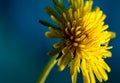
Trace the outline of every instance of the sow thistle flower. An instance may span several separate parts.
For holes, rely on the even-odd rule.
[[[115,37],[115,33],[107,30],[109,26],[104,23],[106,16],[103,12],[99,7],[95,7],[93,10],[92,7],[93,1],[91,0],[68,0],[69,5],[69,9],[65,8],[64,4],[63,4],[62,0],[57,0],[59,1],[52,0],[55,10],[49,6],[47,8],[46,6],[46,11],[51,18],[56,24],[57,22],[57,26],[44,21],[39,20],[43,25],[48,26],[50,31],[46,32],[45,35],[50,38],[61,38],[61,41],[58,42],[53,45],[53,50],[52,50],[47,54],[51,56],[55,55],[59,55],[57,57],[58,62],[57,64],[59,68],[60,71],[63,71],[67,65],[68,67],[69,65],[71,78],[72,79],[72,83],[76,83],[77,78],[77,74],[81,72],[83,77],[84,83],[96,83],[95,77],[96,78],[100,81],[99,82],[107,81],[108,80],[108,76],[106,72],[106,71],[109,72],[111,71],[110,67],[107,65],[104,59],[108,57],[111,57],[112,53],[109,50],[113,47],[108,45],[110,40],[111,39]]]

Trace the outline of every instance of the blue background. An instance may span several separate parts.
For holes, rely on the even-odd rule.
[[[48,30],[47,27],[44,26],[38,23],[38,20],[41,19],[52,22],[49,17],[45,12],[45,10],[44,10],[47,5],[51,5],[52,7],[52,3],[51,0],[0,0],[0,83],[36,83],[37,80],[40,73],[47,62],[48,62],[50,58],[46,53],[52,48],[52,44],[56,41],[53,39],[49,39],[44,36],[44,32]],[[94,6],[100,6],[101,8],[107,16],[106,23],[110,25],[109,30],[116,32],[117,36],[115,39],[111,40],[110,44],[114,46],[115,47],[111,50],[113,54],[112,58],[107,59],[107,61],[110,66],[112,70],[109,74],[109,80],[105,83],[116,83],[120,82],[120,36],[120,8],[120,4],[119,6],[120,1],[116,0],[94,0]],[[46,83],[71,83],[71,81],[69,73],[69,68],[67,68],[62,72],[58,72],[58,68],[59,67],[55,66],[48,77]],[[82,83],[82,79],[81,74],[79,74],[77,83]],[[67,0],[65,0],[66,4]]]

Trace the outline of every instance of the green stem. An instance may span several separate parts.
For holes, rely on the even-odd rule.
[[[52,68],[53,68],[57,61],[57,59],[56,61],[57,55],[53,56],[52,58],[45,67],[40,76],[37,83],[44,83],[46,79]]]

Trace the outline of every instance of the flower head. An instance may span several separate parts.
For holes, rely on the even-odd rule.
[[[52,0],[55,8],[57,10],[55,10],[48,6],[46,9],[46,11],[54,22],[57,23],[58,26],[42,21],[39,21],[43,24],[47,26],[48,26],[50,31],[46,32],[45,35],[50,38],[61,38],[61,41],[58,42],[53,45],[54,49],[49,52],[48,55],[53,55],[58,54],[58,62],[59,70],[62,71],[67,65],[70,67],[70,71],[72,82],[72,83],[76,83],[77,75],[78,72],[79,74],[81,70],[82,71],[83,79],[84,79],[84,83],[96,83],[95,78],[96,77],[100,82],[108,80],[108,77],[106,71],[109,72],[111,71],[110,67],[108,66],[104,60],[105,58],[110,57],[112,55],[110,51],[109,51],[112,47],[113,46],[108,46],[110,39],[115,37],[115,33],[108,31],[107,32],[108,25],[105,24],[104,21],[106,17],[106,16],[98,6],[93,9],[92,8],[93,1],[91,0],[68,0],[69,5],[69,9],[65,8],[65,7],[63,4],[62,0],[57,0],[59,1]]]

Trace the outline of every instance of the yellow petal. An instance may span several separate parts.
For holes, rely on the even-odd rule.
[[[58,28],[54,29],[56,28],[49,27],[50,31],[46,32],[45,35],[46,37],[53,38],[61,38],[62,36],[61,30]]]
[[[102,77],[104,81],[107,81],[108,79],[108,77],[104,69],[98,65],[97,64],[97,68]]]
[[[85,83],[90,83],[90,79],[87,68],[85,67],[88,66],[85,60],[86,59],[82,59],[81,68],[83,76],[84,82]]]
[[[90,78],[90,82],[92,83],[96,83],[94,74],[91,68],[90,68],[89,72]]]

